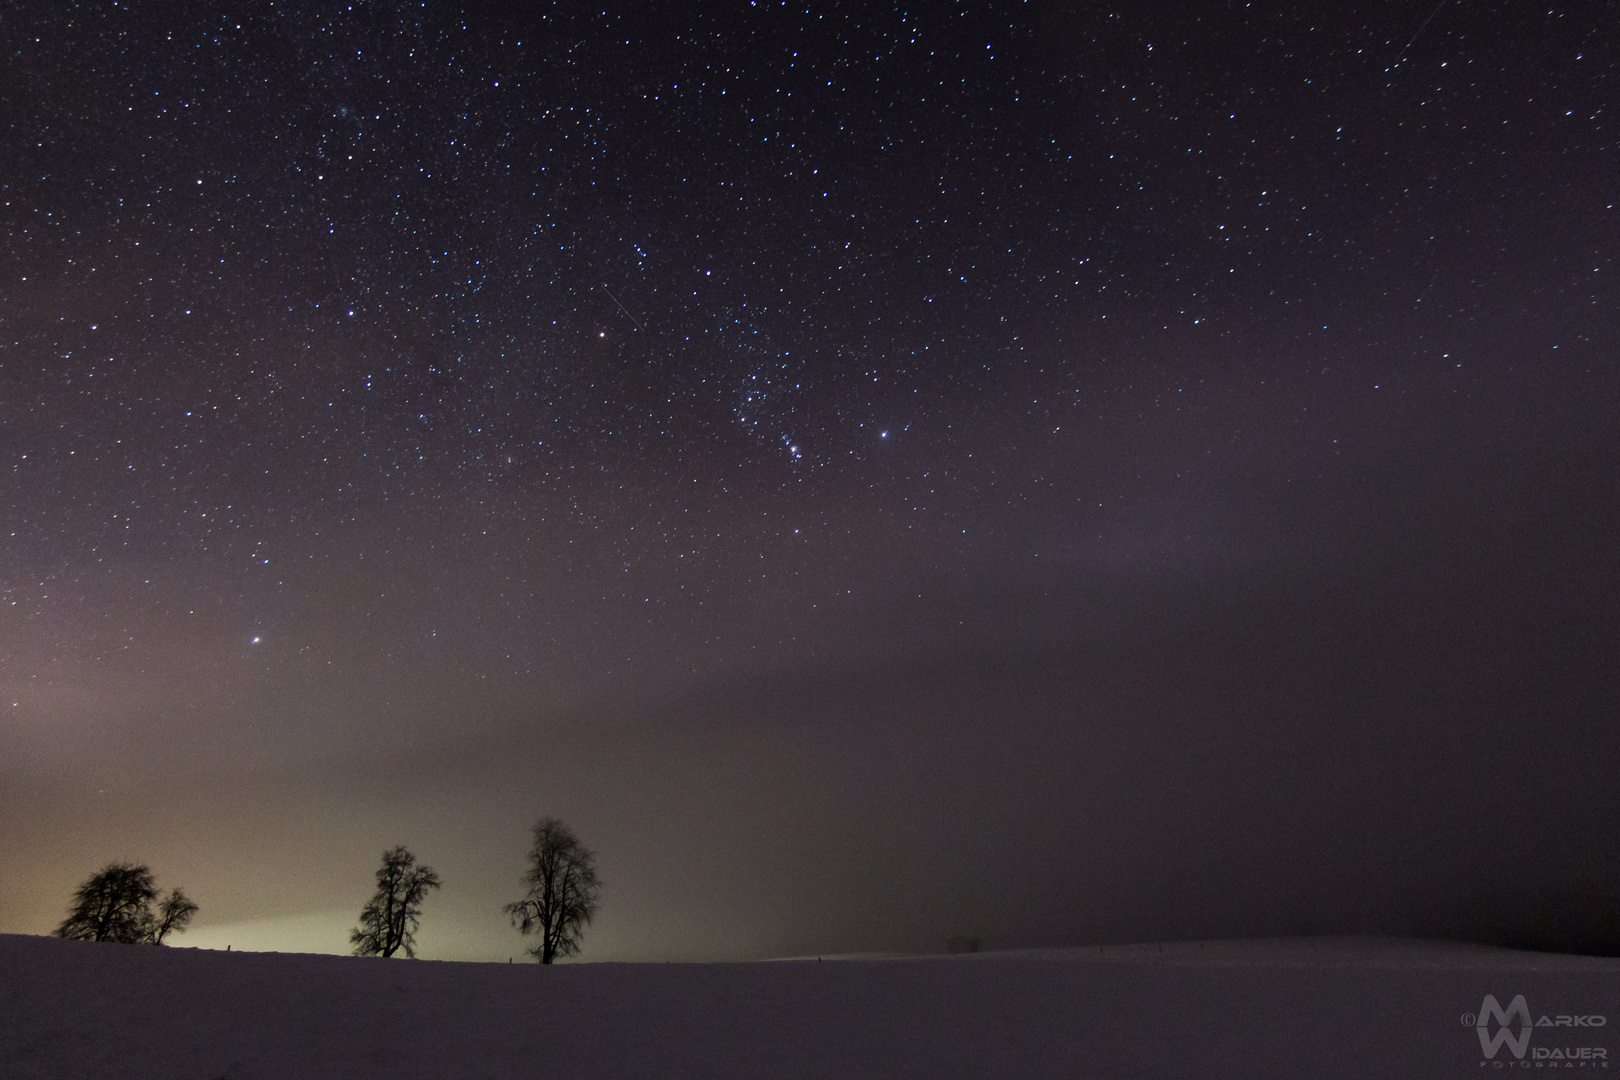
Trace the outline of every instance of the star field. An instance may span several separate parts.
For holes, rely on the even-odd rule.
[[[1546,708],[1474,697],[1491,667],[1563,716],[1551,742],[1611,761],[1613,682],[1594,658],[1613,625],[1615,343],[1620,327],[1616,15],[1607,4],[1367,4],[1322,11],[1272,4],[792,4],[458,6],[433,1],[399,6],[12,4],[0,27],[6,160],[0,179],[0,681],[10,782],[39,804],[117,783],[194,786],[259,775],[277,800],[321,770],[386,747],[387,768],[471,793],[480,770],[567,732],[618,732],[633,760],[718,694],[711,722],[749,741],[809,738],[803,774],[865,792],[863,772],[807,735],[853,725],[925,793],[870,815],[934,851],[926,808],[950,800],[962,753],[999,755],[1014,789],[1058,739],[1085,739],[1096,783],[1230,823],[1212,848],[1271,850],[1328,898],[1338,890],[1289,818],[1324,830],[1393,829],[1355,865],[1388,872],[1423,835],[1471,852],[1469,784],[1492,760],[1462,730],[1508,731]],[[1078,940],[1075,882],[1174,830],[1124,814],[1093,852],[1063,855],[1003,937]],[[1084,800],[1053,778],[1044,803],[965,795],[1042,859]],[[21,812],[6,853],[57,892],[90,850]],[[1293,748],[1273,810],[1235,809],[1256,724]],[[959,684],[961,701],[1011,675],[1030,700],[933,726],[902,704]],[[891,679],[789,723],[769,714],[797,679],[858,688],[875,668]],[[564,807],[632,847],[635,784]],[[1420,786],[1388,760],[1422,761],[1445,774],[1409,834],[1387,815]],[[1218,782],[1184,761],[1144,788],[1121,780],[1165,745],[1221,763]],[[6,931],[47,921],[33,891],[7,897]],[[723,784],[669,796],[688,815],[728,805]],[[1411,913],[1454,887],[1452,866],[1418,882]],[[1260,671],[1297,646],[1261,681],[1213,691],[1210,672]],[[1251,925],[1250,907],[1217,887],[1221,926]],[[1354,808],[1318,808],[1337,760]],[[223,889],[214,910],[241,919],[270,911]],[[750,939],[788,950],[824,932],[774,929]],[[200,794],[162,811],[196,822],[216,813]],[[883,942],[905,937],[898,899],[876,919]],[[610,752],[580,748],[589,775],[617,776]],[[444,821],[484,820],[447,794]],[[1473,687],[1435,706],[1424,686]],[[399,841],[354,828],[358,849]],[[1188,926],[1179,900],[1156,926]],[[454,757],[456,782],[422,762]]]

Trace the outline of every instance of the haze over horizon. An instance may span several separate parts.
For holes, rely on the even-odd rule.
[[[13,151],[0,176],[0,933],[50,933],[78,883],[110,860],[140,861],[202,905],[180,944],[343,951],[382,849],[403,843],[442,875],[417,939],[426,959],[505,959],[523,947],[505,919],[535,819],[559,816],[598,854],[603,906],[580,959],[731,959],[869,950],[938,951],[955,934],[998,947],[1293,933],[1528,933],[1556,913],[1618,908],[1620,595],[1620,171],[1614,6],[1170,4],[762,4],[461,6],[431,0],[408,10],[357,2],[340,11],[21,3],[0,24],[0,105]]]

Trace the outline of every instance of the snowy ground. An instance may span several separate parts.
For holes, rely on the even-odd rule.
[[[1479,1076],[1560,1068],[1562,1075],[1604,1074],[1620,1051],[1620,961],[1380,939],[1314,939],[1095,948],[932,958],[799,959],[773,963],[498,965],[87,944],[0,934],[0,1078],[132,1077],[217,1078],[734,1077],[1416,1077]],[[1506,1011],[1523,994],[1534,1026],[1526,1030],[1516,1016],[1488,1059],[1474,1023],[1488,994]],[[1503,1026],[1487,1017],[1489,1038]]]

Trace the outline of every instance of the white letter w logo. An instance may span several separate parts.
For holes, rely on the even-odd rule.
[[[1517,1059],[1524,1059],[1533,1030],[1533,1023],[1524,994],[1514,996],[1505,1014],[1494,995],[1486,995],[1477,1017],[1477,1031],[1483,1055],[1488,1059],[1493,1059],[1501,1046],[1506,1043]],[[1489,1031],[1489,1022],[1493,1017],[1501,1026],[1493,1036]],[[1511,1028],[1514,1018],[1518,1018],[1521,1025],[1516,1037]]]

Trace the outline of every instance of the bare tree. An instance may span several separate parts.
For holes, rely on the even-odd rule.
[[[108,865],[77,888],[68,918],[56,930],[57,937],[75,940],[161,945],[170,932],[182,932],[199,908],[178,887],[162,899],[154,912],[152,905],[159,895],[148,866],[119,863]]]
[[[199,909],[198,905],[190,900],[179,888],[175,888],[161,901],[151,939],[151,944],[162,945],[165,937],[172,932],[183,932],[186,926]]]
[[[376,875],[377,892],[362,910],[359,927],[350,932],[354,955],[391,957],[403,946],[407,957],[414,958],[414,934],[418,927],[421,904],[427,892],[441,887],[440,879],[428,865],[416,866],[415,856],[401,845],[383,853],[381,865]]]
[[[532,848],[529,854],[530,868],[522,880],[528,890],[526,897],[505,907],[515,926],[525,935],[539,931],[540,942],[527,951],[543,964],[551,964],[556,957],[579,953],[584,928],[595,918],[601,886],[594,868],[594,854],[583,846],[565,824],[553,818],[545,818],[534,827]]]

